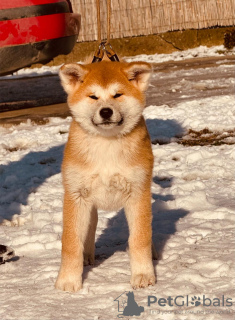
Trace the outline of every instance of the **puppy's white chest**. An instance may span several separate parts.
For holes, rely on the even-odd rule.
[[[97,179],[94,179],[97,181],[94,181],[92,189],[94,189],[94,190],[98,188],[103,189],[104,192],[115,192],[119,191],[125,193],[131,192],[130,191],[131,187],[131,183],[128,179],[128,178],[124,176],[119,173],[113,173],[115,174],[107,175],[97,175]]]
[[[116,143],[103,144],[93,143],[91,148],[87,149],[87,159],[89,166],[81,168],[80,166],[73,166],[66,170],[65,176],[67,176],[69,189],[75,196],[79,200],[91,202],[99,209],[108,210],[117,210],[124,206],[126,201],[129,197],[134,189],[138,188],[142,183],[145,173],[142,167],[133,167],[128,163],[129,157],[128,149],[122,147],[120,143],[116,142]]]
[[[91,197],[93,201],[97,207],[106,210],[117,209],[123,206],[125,201],[129,196],[131,192],[131,181],[130,177],[124,175],[119,172],[112,172],[104,170],[103,173],[101,169],[101,172],[97,174],[92,176],[91,191]]]

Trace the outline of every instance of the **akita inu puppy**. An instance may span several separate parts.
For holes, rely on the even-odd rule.
[[[65,193],[64,198],[62,248],[62,259],[61,266],[56,283],[56,288],[67,291],[77,291],[82,288],[82,279],[83,265],[94,264],[95,234],[97,223],[97,209],[110,210],[117,210],[124,207],[129,227],[129,248],[131,271],[131,284],[133,288],[146,287],[155,283],[155,275],[152,260],[152,240],[151,185],[153,162],[153,157],[149,135],[145,123],[142,112],[145,107],[145,98],[144,93],[148,86],[152,66],[144,62],[132,62],[134,63],[102,61],[97,63],[84,65],[78,64],[66,64],[60,70],[60,75],[63,86],[68,95],[68,104],[73,117],[70,129],[68,141],[65,149],[62,170],[63,181]]]

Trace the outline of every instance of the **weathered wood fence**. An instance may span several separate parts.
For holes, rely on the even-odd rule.
[[[199,29],[217,26],[230,26],[235,24],[235,0],[111,0],[111,6],[112,10],[111,17],[111,38],[119,38],[131,36],[145,35],[161,33],[168,31],[190,29]],[[96,1],[97,0],[71,0],[74,11],[81,14],[82,24],[78,41],[91,41],[97,39]],[[101,6],[102,37],[106,39],[106,0],[100,0]]]

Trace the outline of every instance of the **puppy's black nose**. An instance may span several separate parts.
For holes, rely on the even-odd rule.
[[[109,108],[102,108],[100,111],[100,115],[102,118],[107,120],[108,119],[112,116],[113,112],[113,110]]]

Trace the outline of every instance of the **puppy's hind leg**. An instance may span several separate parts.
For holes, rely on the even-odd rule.
[[[95,235],[98,219],[97,209],[94,207],[93,207],[91,212],[89,228],[87,234],[84,244],[84,264],[85,266],[90,265],[94,265],[95,259]]]
[[[61,265],[59,273],[56,282],[55,286],[57,289],[71,292],[75,292],[81,289],[82,287],[83,259],[84,244],[89,228],[90,220],[92,209],[92,205],[88,202],[81,198],[76,198],[75,196],[65,192],[64,202],[63,223],[62,248],[62,254]]]
[[[158,260],[159,256],[156,250],[153,241],[152,244],[152,259],[154,260]]]

